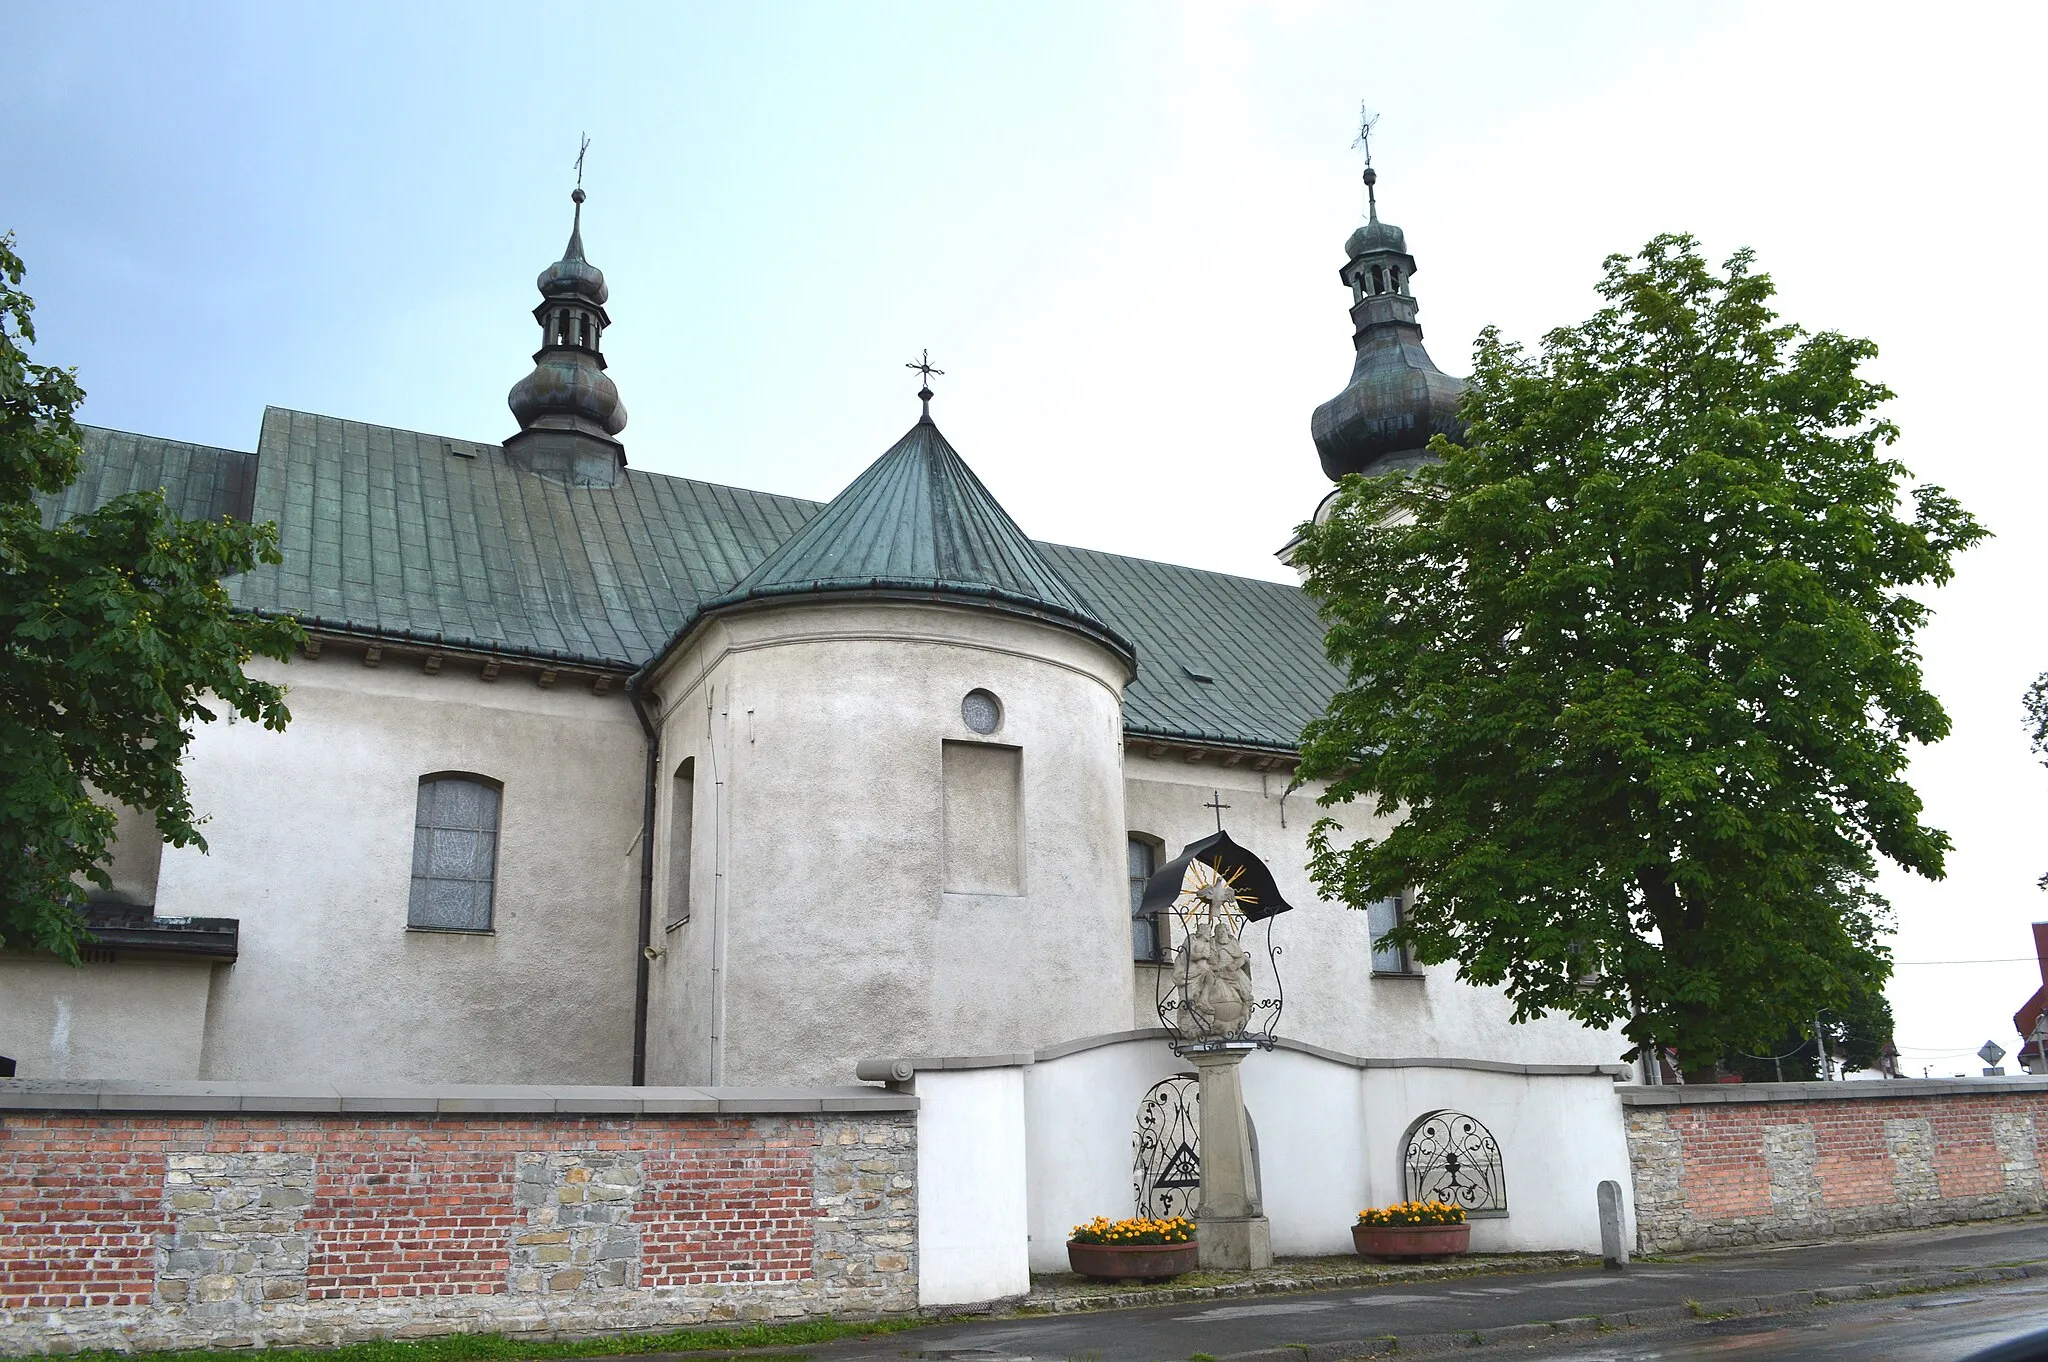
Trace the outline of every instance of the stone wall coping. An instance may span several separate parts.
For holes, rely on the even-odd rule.
[[[1643,1086],[1630,1084],[1617,1089],[1622,1105],[1634,1107],[1714,1104],[1719,1103],[1782,1103],[1841,1100],[1876,1100],[1946,1096],[1997,1096],[2009,1093],[2048,1093],[2048,1077],[2005,1077],[1914,1079]]]
[[[92,1080],[0,1079],[0,1111],[70,1111],[175,1113],[461,1115],[724,1115],[886,1112],[914,1111],[919,1103],[915,1095],[866,1087],[655,1087],[559,1085],[290,1084]]]
[[[1136,1041],[1169,1040],[1173,1034],[1163,1028],[1142,1028],[1071,1040],[1035,1051],[966,1056],[916,1057],[861,1061],[856,1067],[856,1077],[868,1082],[891,1083],[909,1082],[916,1072],[1021,1067],[1050,1061],[1097,1048]],[[1353,1055],[1282,1037],[1277,1040],[1274,1048],[1313,1056],[1359,1069],[1400,1069],[1423,1068],[1454,1069],[1536,1077],[1603,1077],[1616,1081],[1633,1076],[1633,1067],[1621,1064],[1525,1064],[1485,1059],[1450,1057],[1369,1057]]]

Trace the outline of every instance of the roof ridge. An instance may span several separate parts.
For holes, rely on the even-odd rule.
[[[240,449],[231,446],[214,444],[203,441],[181,439],[177,437],[154,435],[86,421],[76,421],[76,425],[82,431],[92,431],[196,449],[203,449],[255,458],[257,451]]]

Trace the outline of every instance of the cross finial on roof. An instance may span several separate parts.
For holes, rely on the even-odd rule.
[[[1379,115],[1370,111],[1362,101],[1359,116],[1359,130],[1352,146],[1364,150],[1364,162],[1367,167],[1372,165],[1370,138],[1379,120]]]
[[[920,360],[907,363],[905,367],[920,372],[923,381],[918,394],[923,404],[922,419],[929,419],[929,403],[934,394],[930,390],[929,381],[932,376],[943,376],[945,371],[930,365],[928,347],[921,352]]]
[[[1212,791],[1212,801],[1202,806],[1214,809],[1217,823],[1217,829],[1219,833],[1223,830],[1221,816],[1222,812],[1234,807],[1220,800],[1220,791]]]
[[[1364,158],[1363,180],[1368,190],[1368,215],[1371,220],[1377,221],[1375,187],[1377,175],[1373,167],[1370,140],[1380,116],[1372,111],[1362,101],[1359,116],[1359,130],[1352,146],[1363,150]]]
[[[576,187],[580,190],[583,175],[585,156],[591,143],[586,133],[580,136],[579,152],[573,166],[576,172]]]

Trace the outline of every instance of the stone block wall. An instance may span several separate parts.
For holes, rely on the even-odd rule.
[[[411,1113],[251,1111],[266,1099],[246,1093],[194,1095],[185,1103],[233,1109],[178,1112],[34,1109],[36,1083],[0,1083],[0,1353],[337,1343],[356,1339],[488,1331],[534,1334],[663,1329],[717,1321],[895,1314],[916,1308],[915,1098],[870,1089],[803,1099],[785,1092],[752,1102],[729,1091],[680,1099],[577,1100],[574,1089],[536,1090],[523,1099],[499,1088],[485,1106],[551,1108],[525,1111],[436,1110],[480,1105],[459,1095],[417,1094]],[[634,1108],[620,1111],[555,1110],[556,1105]],[[701,1110],[648,1112],[669,1102]]]
[[[1622,1090],[1634,1183],[1638,1247],[1646,1253],[1879,1231],[2048,1210],[2042,1170],[2048,1126],[2048,1080],[2007,1079],[1650,1087]]]

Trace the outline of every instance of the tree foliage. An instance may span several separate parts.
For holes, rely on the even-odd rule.
[[[2029,688],[2023,698],[2023,702],[2032,750],[2048,765],[2048,673],[2042,673]],[[2043,889],[2048,889],[2048,874],[2044,874],[2038,883]]]
[[[1437,437],[1434,462],[1409,474],[1346,478],[1323,524],[1303,526],[1298,561],[1328,623],[1327,649],[1347,683],[1304,734],[1303,775],[1329,780],[1325,805],[1364,801],[1393,826],[1347,845],[1328,817],[1312,833],[1312,872],[1323,893],[1357,906],[1409,889],[1414,909],[1400,932],[1425,963],[1456,959],[1463,980],[1506,987],[1520,1021],[1549,1011],[1624,1030],[1635,1044],[1676,1045],[1688,1070],[1764,1044],[1888,977],[1887,907],[1871,888],[1878,855],[1938,878],[1949,839],[1921,822],[1921,801],[1904,777],[1909,745],[1942,739],[1950,722],[1923,683],[1914,639],[1930,612],[1910,589],[1949,581],[1952,557],[1985,531],[1937,486],[1899,497],[1906,470],[1884,453],[1898,432],[1876,413],[1890,392],[1858,371],[1875,352],[1870,342],[1783,324],[1769,306],[1774,289],[1745,250],[1714,271],[1689,236],[1659,236],[1636,257],[1609,257],[1592,318],[1548,334],[1537,354],[1482,332],[1463,412],[1470,429],[1462,446]]]
[[[10,234],[0,238],[0,640],[0,948],[46,950],[75,963],[84,935],[81,910],[91,886],[111,887],[104,867],[116,818],[106,799],[150,813],[168,845],[205,847],[179,766],[196,724],[214,719],[213,699],[247,719],[280,730],[289,719],[281,687],[244,676],[242,666],[254,656],[286,660],[302,635],[296,623],[233,614],[221,578],[279,559],[274,525],[188,521],[169,511],[160,492],[130,493],[55,527],[46,526],[34,497],[61,492],[78,474],[82,450],[73,416],[84,395],[71,371],[31,362],[33,301],[20,287],[24,271]]]
[[[1840,1072],[1880,1069],[1886,1046],[1893,1041],[1895,1024],[1890,1004],[1881,988],[1861,979],[1852,985],[1848,998],[1841,1007],[1823,1011],[1817,1018],[1830,1060]],[[1787,1030],[1776,1044],[1761,1052],[1730,1051],[1723,1066],[1750,1082],[1811,1080],[1819,1078],[1820,1047],[1814,1041],[1814,1019],[1809,1019],[1805,1025]]]

